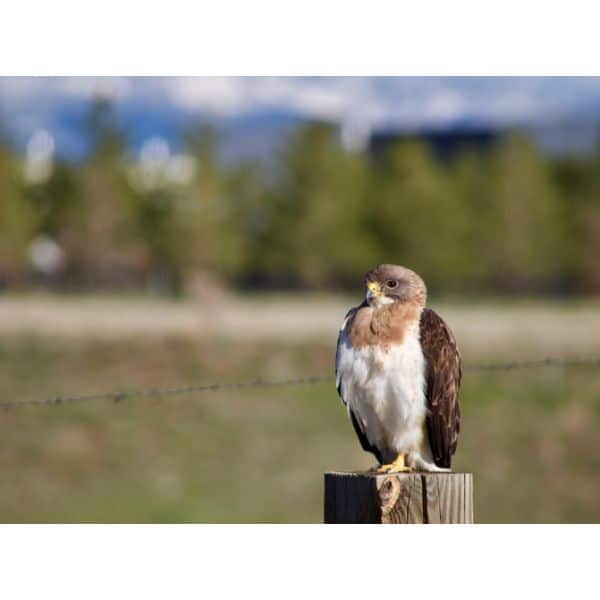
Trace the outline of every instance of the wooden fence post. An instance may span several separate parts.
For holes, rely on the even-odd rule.
[[[473,506],[472,473],[411,473],[381,474],[369,472],[358,472],[342,473],[333,472],[325,474],[324,507],[324,523],[388,523],[401,524],[434,523],[473,523]]]

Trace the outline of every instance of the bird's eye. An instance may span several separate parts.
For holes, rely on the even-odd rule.
[[[386,282],[386,287],[390,288],[394,288],[397,287],[398,283],[397,281],[393,280],[389,280],[387,281]]]

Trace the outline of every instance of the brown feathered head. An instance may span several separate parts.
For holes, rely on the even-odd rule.
[[[384,264],[378,266],[367,273],[364,279],[366,290],[366,300],[371,307],[395,302],[414,303],[420,306],[425,306],[427,296],[427,292],[425,284],[421,277],[411,270],[401,266],[389,264]]]

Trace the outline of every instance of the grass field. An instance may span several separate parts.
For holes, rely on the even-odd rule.
[[[361,469],[372,465],[372,458],[361,451],[332,384],[218,392],[162,398],[31,408],[0,412],[2,448],[0,455],[0,522],[320,522],[322,517],[322,473],[327,470]],[[332,374],[334,346],[340,300],[326,301],[320,313],[317,300],[292,318],[323,322],[325,331],[296,336],[280,316],[289,310],[289,300],[271,300],[272,332],[282,335],[251,335],[248,331],[236,341],[229,327],[198,332],[160,325],[154,328],[147,304],[131,299],[127,310],[143,312],[147,323],[143,333],[126,328],[84,335],[52,330],[52,305],[39,300],[47,309],[48,326],[33,331],[27,318],[16,324],[0,319],[0,401],[18,401],[89,392],[220,382]],[[600,522],[600,374],[596,368],[546,367],[531,370],[465,374],[462,395],[463,427],[454,469],[474,471],[476,522]],[[596,304],[558,305],[529,303],[523,306],[478,304],[479,328],[468,322],[466,307],[445,306],[443,312],[455,329],[467,364],[515,356],[524,358],[600,352]],[[237,321],[252,321],[252,311],[264,310],[264,302],[250,300]],[[182,311],[181,305],[173,304],[172,312]],[[122,311],[115,316],[127,324]]]

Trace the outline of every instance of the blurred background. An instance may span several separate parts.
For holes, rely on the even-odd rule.
[[[331,375],[331,383],[92,403],[22,408],[0,412],[0,522],[319,522],[322,517],[322,472],[366,468],[374,463],[361,449],[334,389],[333,368],[337,331],[347,309],[363,300],[362,274],[380,262],[398,263],[417,270],[429,285],[430,303],[454,328],[466,367],[547,358],[600,357],[600,78],[0,78],[0,402],[17,402],[104,391]],[[595,522],[600,520],[600,375],[596,366],[547,365],[528,369],[465,371],[461,400],[464,418],[454,469],[474,471],[476,522]]]

